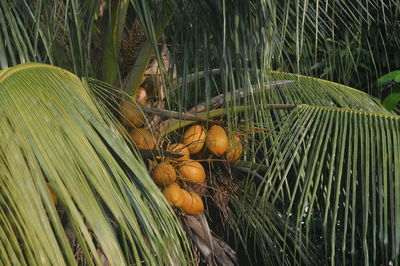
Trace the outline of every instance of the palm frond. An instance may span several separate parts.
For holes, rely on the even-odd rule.
[[[0,23],[2,30],[0,33],[0,39],[2,40],[0,44],[0,64],[1,70],[18,64],[42,59],[41,54],[39,53],[37,44],[39,37],[43,34],[38,26],[40,22],[32,19],[33,14],[29,12],[25,4],[17,4],[16,1],[3,1],[0,5]],[[51,62],[53,58],[50,55],[49,59]],[[31,23],[26,23],[28,19]]]
[[[86,75],[92,72],[91,57],[92,43],[94,32],[94,21],[96,17],[96,10],[98,9],[99,1],[67,1],[66,3],[61,1],[56,2],[52,1],[2,1],[0,8],[1,17],[0,24],[3,30],[0,36],[3,41],[0,45],[1,67],[3,69],[27,62],[38,62],[49,63],[69,69],[80,75]]]
[[[268,265],[292,265],[296,264],[317,265],[321,260],[318,250],[313,244],[300,241],[297,239],[302,233],[296,232],[296,224],[289,225],[287,214],[281,212],[277,204],[266,206],[264,204],[261,212],[259,208],[262,198],[256,196],[257,186],[258,182],[253,181],[254,176],[249,175],[245,192],[232,199],[231,206],[225,230],[232,230],[232,236],[228,235],[239,247],[243,244],[245,256],[252,265],[257,265],[261,264]]]
[[[316,78],[301,75],[279,72],[271,72],[269,76],[270,79],[284,79],[293,80],[295,81],[284,86],[276,88],[266,91],[268,102],[291,104],[305,104],[317,106],[337,107],[383,113],[388,113],[386,109],[380,104],[380,100],[372,97],[366,93],[344,85]]]
[[[264,185],[259,189],[259,194],[263,199],[266,208],[278,199],[284,199],[284,208],[293,218],[299,231],[296,231],[299,243],[311,241],[325,251],[325,263],[333,263],[358,265],[379,264],[386,264],[390,261],[395,261],[399,254],[398,209],[400,205],[397,195],[397,182],[400,172],[398,151],[399,147],[399,116],[338,108],[301,105],[289,114],[269,152],[269,168],[265,175]],[[307,234],[307,238],[302,238],[301,233]],[[287,218],[289,226],[291,219]]]
[[[189,86],[184,83],[180,94],[184,104],[197,97],[202,101],[210,97],[213,91],[226,92],[260,82],[254,69],[276,69],[286,72],[292,72],[327,79],[354,87],[380,96],[382,92],[375,90],[375,79],[398,66],[398,38],[392,32],[398,32],[397,18],[399,13],[399,5],[394,1],[355,1],[351,3],[333,3],[329,1],[318,1],[314,3],[307,1],[288,2],[274,1],[210,1],[200,2],[172,0],[179,7],[168,31],[178,66],[178,74],[184,81],[189,73],[205,72],[204,81],[196,80],[195,86],[198,91],[192,95],[187,95]],[[221,70],[222,83],[214,86],[215,79],[210,70],[216,67]]]
[[[11,68],[0,73],[1,138],[0,219],[3,225],[0,232],[2,259],[3,264],[77,264],[70,242],[72,234],[76,240],[86,261],[98,264],[108,262],[112,265],[139,264],[186,264],[191,255],[179,223],[160,192],[148,175],[146,168],[137,155],[132,154],[113,125],[110,114],[96,102],[85,84],[69,72],[55,67],[30,63]],[[54,206],[46,182],[50,185],[57,196],[60,206]]]
[[[243,123],[239,129],[256,128],[255,132],[247,130],[244,134],[246,138],[246,165],[265,173],[262,181],[252,181],[251,175],[244,195],[251,195],[251,203],[246,204],[244,199],[235,202],[236,215],[232,215],[230,223],[237,235],[243,234],[236,240],[249,246],[248,239],[258,239],[256,246],[267,251],[271,246],[272,235],[278,238],[281,226],[286,227],[281,240],[276,246],[282,245],[283,252],[279,258],[292,258],[291,262],[298,261],[308,264],[304,259],[313,257],[298,253],[313,246],[318,250],[324,250],[313,259],[318,262],[323,256],[325,263],[354,264],[352,265],[388,263],[398,257],[397,220],[396,179],[399,173],[399,164],[397,153],[399,141],[398,116],[390,113],[373,97],[349,87],[323,80],[286,73],[271,72],[267,75],[269,79],[294,80],[282,86],[265,89],[254,87],[244,100],[254,107],[236,106],[228,109],[234,112],[241,111],[239,117]],[[290,110],[275,110],[262,103],[284,103],[297,104],[297,108]],[[273,213],[286,220],[285,226],[277,223],[269,227],[271,231],[265,231],[264,225],[272,222]],[[262,257],[264,263],[285,264],[284,260],[272,263],[269,256]],[[292,238],[296,238],[295,245],[290,244]],[[259,187],[258,193],[254,193],[254,186]]]

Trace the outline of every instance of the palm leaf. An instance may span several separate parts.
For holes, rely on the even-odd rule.
[[[254,176],[249,174],[245,192],[232,199],[229,216],[225,225],[225,230],[231,230],[232,236],[227,233],[227,238],[233,240],[239,247],[244,245],[244,252],[247,257],[250,264],[255,265],[261,264],[272,265],[290,265],[303,263],[307,265],[317,265],[320,261],[320,257],[317,255],[318,251],[314,245],[305,241],[297,241],[298,234],[295,224],[290,225],[287,221],[287,215],[281,212],[277,204],[266,206],[264,204],[261,212],[259,208],[263,198],[256,194],[257,188],[257,182],[253,181]],[[286,252],[281,252],[286,249]]]
[[[111,265],[140,264],[186,264],[190,255],[180,225],[162,195],[149,177],[143,162],[136,155],[132,154],[115,129],[110,115],[94,99],[86,84],[65,70],[41,64],[23,64],[0,73],[1,138],[0,220],[3,225],[0,232],[1,246],[1,259],[4,264],[77,264],[67,236],[67,231],[72,230],[86,261],[97,264],[104,263],[104,257]],[[62,221],[51,199],[46,183],[50,184],[56,194],[63,213]]]
[[[400,168],[398,155],[399,143],[399,117],[382,113],[376,113],[339,108],[299,105],[285,120],[281,129],[270,150],[269,168],[265,175],[265,184],[259,191],[267,207],[275,202],[277,197],[285,199],[285,210],[294,216],[294,220],[299,231],[298,239],[300,243],[307,240],[300,237],[304,232],[313,243],[325,248],[326,263],[338,263],[347,264],[350,260],[353,265],[384,264],[396,259],[399,254],[398,210],[397,183]]]
[[[238,118],[244,117],[242,128],[267,128],[268,130],[247,133],[245,162],[240,163],[265,174],[260,186],[251,173],[244,195],[251,195],[251,203],[246,203],[246,196],[236,201],[233,207],[237,214],[231,216],[230,225],[238,235],[243,234],[237,241],[249,246],[256,238],[256,247],[266,251],[272,247],[271,238],[278,242],[275,246],[283,245],[280,262],[274,261],[275,256],[270,252],[263,252],[262,262],[272,264],[285,264],[284,258],[290,258],[291,263],[301,263],[310,264],[304,258],[313,258],[314,263],[323,258],[326,264],[384,264],[395,260],[398,256],[397,201],[396,180],[399,174],[398,144],[399,146],[398,116],[391,114],[374,98],[362,92],[349,87],[323,80],[286,73],[272,72],[267,74],[269,79],[295,80],[283,86],[264,89],[255,87],[247,97],[253,101],[253,108],[235,105],[228,110],[243,112]],[[272,109],[262,103],[276,103],[297,104],[296,109]],[[286,219],[283,239],[279,240],[281,227],[278,222],[280,218]],[[311,248],[315,247],[323,252],[305,255],[300,252]],[[268,233],[264,228],[265,224],[275,224],[275,227],[270,225]],[[292,237],[296,238],[294,246],[291,241]],[[258,192],[254,193],[254,186],[258,187]],[[274,221],[269,220],[278,213]]]
[[[270,102],[292,104],[305,104],[317,106],[325,106],[338,107],[377,112],[387,113],[387,110],[381,105],[379,100],[363,92],[347,86],[325,80],[294,74],[279,72],[271,72],[269,76],[270,79],[287,79],[296,81],[274,89],[267,91]]]
[[[0,33],[0,37],[2,41],[0,44],[0,55],[1,69],[3,69],[17,64],[37,60],[41,60],[41,56],[38,52],[38,48],[35,42],[36,39],[43,33],[38,31],[38,21],[31,22],[30,25],[33,28],[28,28],[25,22],[31,18],[31,14],[27,14],[25,6],[19,7],[15,1],[3,1],[0,5],[0,23],[2,30]],[[50,57],[50,61],[52,61],[52,57]],[[22,14],[28,15],[26,17]]]

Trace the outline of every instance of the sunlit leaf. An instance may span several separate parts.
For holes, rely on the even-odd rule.
[[[391,93],[383,100],[382,105],[387,109],[390,111],[394,109],[400,101],[400,93]]]
[[[87,262],[100,264],[106,261],[113,265],[138,264],[142,263],[156,265],[181,263],[186,264],[191,257],[180,225],[159,190],[148,175],[147,170],[138,155],[131,152],[115,128],[111,114],[100,105],[88,89],[76,76],[62,69],[41,64],[30,63],[11,68],[0,73],[0,136],[0,220],[2,224],[0,232],[2,259],[3,264],[47,264],[60,265],[77,263],[76,251],[69,242],[72,236],[79,245],[83,257]],[[59,205],[54,205],[46,183],[50,184],[58,199]]]
[[[383,86],[388,84],[392,82],[400,82],[400,70],[396,70],[396,71],[391,72],[381,77],[377,80],[377,85],[379,86]]]

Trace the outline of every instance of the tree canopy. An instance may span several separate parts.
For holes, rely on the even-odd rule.
[[[343,265],[398,264],[400,245],[399,151],[400,139],[398,109],[387,111],[379,100],[390,92],[375,84],[379,76],[399,68],[399,5],[397,0],[338,1],[220,0],[216,1],[148,0],[78,0],[60,1],[38,0],[0,0],[0,155],[0,261],[4,264],[124,264],[183,265],[203,262],[221,264],[227,256],[238,263],[287,264],[339,264]],[[147,114],[147,126],[165,142],[178,141],[187,125],[195,123],[223,125],[230,136],[239,131],[243,142],[243,157],[234,164],[207,165],[209,172],[205,195],[206,210],[201,224],[209,226],[203,250],[187,228],[191,218],[173,210],[149,176],[149,158],[158,161],[164,149],[147,153],[136,149],[127,133],[118,131],[121,100],[135,98],[141,87],[147,90],[151,105],[140,109]],[[230,244],[223,252],[207,245],[210,238],[221,247]],[[51,190],[61,204],[54,205]]]

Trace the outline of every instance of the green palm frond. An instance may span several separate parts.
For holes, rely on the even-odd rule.
[[[0,24],[2,28],[0,48],[1,68],[3,69],[27,62],[36,62],[49,63],[66,68],[79,75],[87,75],[93,71],[91,62],[93,43],[99,41],[96,35],[95,21],[98,15],[98,10],[100,1],[57,1],[57,2],[45,0],[37,1],[28,1],[11,0],[0,3]]]
[[[310,241],[324,250],[326,263],[348,265],[388,264],[390,260],[396,261],[400,251],[399,241],[398,214],[399,207],[397,179],[400,175],[399,153],[399,116],[340,108],[300,105],[284,120],[283,125],[269,150],[268,156],[263,163],[269,165],[263,184],[258,193],[264,200],[265,208],[283,198],[285,211],[292,216],[298,230],[297,240],[301,243]],[[288,218],[288,226],[292,226],[292,220]]]
[[[302,233],[296,232],[296,223],[291,225],[287,220],[287,215],[281,211],[276,205],[260,205],[262,198],[256,194],[258,182],[249,181],[244,194],[232,200],[231,209],[226,225],[226,230],[232,230],[232,236],[228,235],[238,246],[244,246],[243,251],[252,265],[292,265],[297,264],[316,265],[322,260],[318,254],[318,249],[311,243],[302,242],[297,240],[299,235],[306,236]],[[263,206],[262,211],[258,207]],[[248,178],[255,178],[250,175]]]
[[[233,108],[228,107],[228,110],[234,110],[236,106],[243,103],[255,107],[247,109],[242,117],[241,128],[265,128],[269,132],[264,136],[259,137],[256,133],[251,133],[251,141],[247,141],[249,150],[247,160],[251,161],[258,156],[262,158],[268,158],[268,152],[278,136],[278,134],[286,125],[286,118],[291,112],[290,110],[274,109],[268,108],[268,104],[283,104],[308,105],[322,108],[327,107],[336,107],[351,110],[355,110],[371,112],[382,114],[390,114],[379,102],[376,98],[353,88],[325,80],[293,74],[280,72],[268,72],[265,77],[269,80],[290,80],[295,81],[281,86],[264,89],[263,84],[253,87],[244,99],[235,99],[231,104]],[[266,160],[263,164],[269,166],[269,160]],[[254,162],[259,163],[256,159]]]
[[[284,2],[272,0],[266,1],[211,1],[199,2],[175,0],[181,8],[176,13],[168,31],[178,66],[177,70],[184,81],[187,74],[205,70],[204,82],[197,80],[195,85],[198,91],[194,96],[206,101],[215,89],[222,92],[245,87],[250,83],[254,84],[261,81],[255,77],[255,69],[275,69],[286,72],[297,73],[327,79],[354,87],[380,96],[380,90],[372,91],[376,79],[399,65],[398,36],[393,32],[398,32],[398,24],[399,4],[395,1],[354,1],[350,3],[338,3],[326,0],[314,2],[306,1]],[[182,104],[190,103],[192,98],[187,93],[189,86],[184,83],[181,92]],[[221,84],[214,86],[215,78],[211,72],[211,68],[219,68],[223,79]]]
[[[319,106],[337,107],[376,112],[387,113],[387,110],[381,105],[379,100],[363,92],[347,86],[325,80],[294,74],[279,72],[271,72],[268,78],[275,80],[293,80],[294,82],[286,84],[285,86],[274,88],[265,92],[267,95],[267,100],[272,103],[299,104],[305,104]]]
[[[238,130],[245,130],[246,156],[241,165],[254,169],[263,175],[262,182],[252,174],[248,174],[248,184],[243,197],[233,204],[234,215],[230,217],[229,226],[238,236],[236,242],[253,247],[265,256],[257,258],[270,265],[291,263],[310,264],[303,258],[312,259],[313,265],[322,259],[328,264],[352,265],[385,264],[396,260],[399,251],[398,247],[397,210],[400,204],[397,200],[397,179],[399,175],[399,117],[388,112],[375,98],[355,89],[325,80],[279,72],[267,72],[268,80],[291,80],[295,81],[278,87],[266,88],[255,86],[242,101],[253,106],[240,106],[237,98],[228,109],[243,120]],[[269,109],[270,103],[287,104],[298,104],[295,109]],[[271,247],[281,246],[283,254],[272,255]],[[246,204],[246,195],[252,199]],[[270,225],[268,230],[264,229],[266,224]],[[282,258],[290,258],[288,263]],[[278,220],[287,220],[280,224]],[[281,260],[275,261],[277,255]],[[313,249],[317,251],[307,253]]]
[[[41,23],[33,18],[34,12],[30,10],[24,5],[17,4],[17,1],[2,1],[0,4],[0,23],[2,30],[0,33],[0,39],[2,40],[0,43],[0,67],[3,69],[21,63],[33,61],[38,61],[42,60],[41,54],[38,50],[38,40],[43,37],[43,33],[38,25]],[[49,55],[48,61],[53,62],[51,53]],[[26,23],[28,20],[30,23]]]
[[[177,56],[178,72],[184,75],[201,70],[206,70],[210,74],[208,67],[220,67],[226,77],[232,76],[234,67],[246,72],[249,63],[254,67],[276,69],[324,78],[370,91],[376,78],[392,70],[399,65],[399,37],[392,33],[398,31],[399,6],[396,0],[362,1],[333,3],[328,0],[313,2],[303,0],[292,2],[283,2],[274,0],[262,1],[192,1],[170,0],[166,2],[173,9],[174,15],[169,26],[165,32],[166,42],[172,43],[173,54]],[[37,0],[33,1],[7,0],[0,5],[2,31],[0,36],[4,42],[0,47],[0,54],[3,68],[28,61],[48,62],[68,69],[79,75],[95,75],[99,78],[105,72],[118,72],[117,61],[122,30],[134,18],[138,18],[143,24],[149,41],[146,50],[151,46],[159,59],[156,33],[161,15],[166,12],[158,0],[146,1],[120,1],[124,5],[113,5],[111,1],[61,1]],[[103,40],[104,35],[111,36],[114,31],[113,42]],[[227,78],[224,86],[243,85],[238,83],[232,85]],[[102,56],[112,58],[101,64]],[[206,90],[211,90],[212,81],[209,80]],[[114,24],[112,14],[118,14]],[[380,91],[371,91],[379,97]],[[244,82],[246,76],[239,78]]]
[[[78,262],[70,243],[72,235],[76,240],[86,262],[101,264],[107,261],[112,265],[139,264],[187,264],[190,253],[180,224],[148,174],[143,162],[131,152],[116,130],[108,112],[96,102],[85,84],[69,72],[55,67],[31,63],[4,70],[0,74],[0,109],[1,113],[0,164],[0,220],[2,224],[0,235],[1,242],[0,259],[3,263],[54,265],[69,264],[74,265]],[[56,210],[45,182],[50,184],[58,199],[59,205]]]

